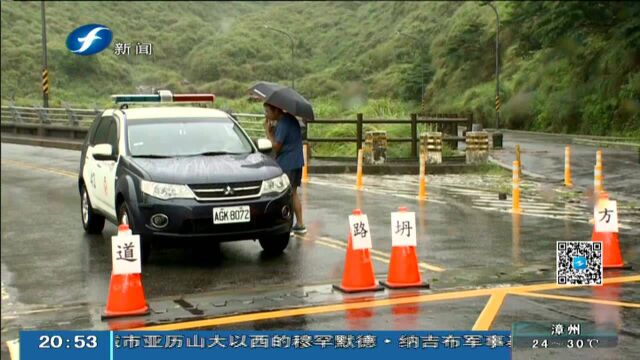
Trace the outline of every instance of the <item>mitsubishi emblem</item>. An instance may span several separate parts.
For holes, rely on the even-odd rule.
[[[233,195],[234,193],[233,189],[229,186],[227,186],[224,193],[225,196]]]

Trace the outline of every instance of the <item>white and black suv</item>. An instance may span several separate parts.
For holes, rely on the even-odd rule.
[[[258,139],[255,144],[234,118],[220,110],[198,107],[157,107],[124,108],[104,111],[91,126],[82,148],[78,184],[81,200],[82,223],[85,230],[93,234],[101,233],[106,219],[116,224],[127,223],[134,233],[141,236],[143,262],[148,259],[152,242],[192,238],[205,242],[218,242],[248,239],[257,239],[266,253],[281,253],[288,245],[292,221],[291,188],[287,177],[273,159],[264,153],[271,152],[271,143],[265,139]]]

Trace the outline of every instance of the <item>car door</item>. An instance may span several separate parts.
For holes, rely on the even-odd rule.
[[[108,196],[108,180],[107,178],[109,161],[102,160],[98,160],[93,157],[93,151],[96,145],[107,144],[111,127],[114,122],[113,116],[109,115],[103,115],[88,146],[85,159],[85,172],[83,175],[85,179],[88,179],[88,189],[92,206],[103,214],[108,215],[113,213],[113,209],[109,209],[107,200]]]
[[[110,125],[107,134],[107,143],[111,145],[112,149],[112,154],[115,160],[107,160],[102,162],[103,175],[106,180],[104,196],[105,196],[104,200],[105,210],[108,214],[117,219],[117,209],[115,209],[115,189],[116,177],[117,163],[119,160],[119,138],[118,123],[117,118],[113,117],[110,120]]]
[[[83,172],[83,177],[85,180],[86,188],[93,208],[101,212],[104,210],[99,197],[98,184],[98,179],[100,175],[97,170],[99,170],[97,161],[93,158],[93,150],[97,140],[104,139],[103,123],[106,123],[105,117],[101,117],[96,121],[98,122],[95,127],[95,131],[91,134],[85,154]],[[99,132],[101,136],[98,136]]]

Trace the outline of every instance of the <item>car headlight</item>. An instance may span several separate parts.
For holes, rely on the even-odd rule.
[[[176,198],[194,198],[194,196],[190,189],[185,185],[165,184],[142,180],[141,183],[141,188],[142,192],[148,195],[164,200]]]
[[[286,174],[282,174],[282,175],[275,178],[263,181],[262,186],[262,194],[273,193],[280,193],[284,191],[288,188],[290,184],[288,176]]]

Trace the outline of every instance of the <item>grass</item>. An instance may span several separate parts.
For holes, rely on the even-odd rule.
[[[358,112],[377,119],[405,119],[422,108],[421,94],[423,89],[426,112],[473,112],[475,121],[491,127],[495,121],[495,16],[488,7],[479,7],[477,2],[153,2],[129,1],[124,12],[122,2],[47,2],[48,55],[51,106],[107,107],[112,93],[135,93],[141,88],[169,89],[177,93],[212,92],[219,96],[218,107],[230,111],[262,112],[260,105],[243,99],[252,83],[263,80],[287,84],[295,77],[296,89],[313,102],[318,118],[354,119]],[[640,140],[640,65],[638,59],[640,15],[640,2],[594,2],[593,7],[583,7],[575,2],[502,2],[496,2],[502,22],[500,91],[502,126],[517,129],[631,137]],[[40,2],[2,2],[2,71],[0,95],[3,105],[11,102],[28,107],[41,102]],[[116,42],[153,42],[154,56],[116,57],[110,49],[95,56],[72,56],[64,46],[69,31],[88,21],[110,25]],[[274,32],[257,30],[255,24],[269,24],[294,33],[295,61],[291,63],[287,38]],[[398,29],[420,37],[420,49],[408,38],[395,36]],[[387,126],[389,136],[404,136],[406,130],[401,127]],[[353,131],[346,127],[330,131],[337,136],[347,136]],[[531,21],[509,21],[520,17]],[[424,74],[425,89],[419,87]],[[400,147],[393,154],[407,152]],[[276,19],[288,19],[284,25]]]

